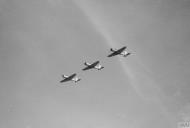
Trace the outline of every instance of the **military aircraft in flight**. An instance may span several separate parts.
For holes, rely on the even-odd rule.
[[[91,69],[94,69],[92,68],[100,70],[104,68],[104,67],[99,64],[100,62],[101,61],[97,61],[91,64],[87,62],[84,63],[85,67],[86,66],[83,70],[82,68],[83,71]]]
[[[132,53],[127,52],[126,48],[128,47],[125,46],[119,49],[114,50],[114,49],[111,48],[110,50],[112,53],[106,57],[110,57],[118,55],[123,55],[121,56],[126,57]]]
[[[73,74],[69,76],[63,75],[62,76],[64,79],[59,82],[61,83],[69,81],[74,81],[75,83],[81,80],[80,78],[76,77],[76,73]]]

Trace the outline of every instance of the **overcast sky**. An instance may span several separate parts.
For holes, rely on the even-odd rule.
[[[190,120],[190,67],[189,69],[190,61],[190,0],[13,0],[0,0],[0,127],[3,128],[154,128],[177,128],[177,123],[181,121]],[[128,50],[133,53],[126,58],[120,57],[107,58],[110,48],[119,48],[124,46],[128,46]],[[101,63],[105,68],[100,71],[94,70],[82,71],[85,61],[91,63],[99,59]],[[63,83],[59,83],[62,74],[69,75],[75,72],[82,80],[77,83],[71,82]]]

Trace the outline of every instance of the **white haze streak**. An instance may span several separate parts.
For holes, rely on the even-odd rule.
[[[128,67],[127,66],[124,61],[121,60],[123,59],[119,59],[121,65],[124,70],[124,72],[129,79],[130,85],[133,87],[136,92],[143,100],[148,101],[150,100],[155,103],[161,108],[162,112],[167,118],[171,125],[173,119],[169,112],[165,109],[162,103],[161,98],[163,98],[163,94],[164,95],[159,88],[158,88],[156,83],[149,78],[150,77],[145,75],[147,74],[139,74],[144,76],[140,79],[137,79],[137,75]],[[76,0],[75,2],[78,6],[84,13],[89,19],[89,20],[94,26],[95,30],[97,30],[104,38],[109,46],[114,48],[115,47],[120,47],[121,45],[118,46],[116,45],[120,43],[116,41],[107,30],[107,28],[105,24],[101,19],[101,15],[97,15],[96,11],[92,10],[85,1],[85,2],[81,0]],[[138,87],[141,85],[142,78],[145,78],[145,80],[148,84],[148,87],[153,86],[152,90],[157,91],[157,93],[146,94],[148,92],[143,92],[142,87]],[[139,63],[138,60],[137,62]],[[153,96],[151,95],[153,94]]]
[[[106,42],[109,46],[114,48],[115,47],[119,47],[120,45],[118,46],[116,45],[120,43],[118,42],[111,37],[105,26],[106,25],[103,25],[100,19],[95,12],[86,6],[85,3],[77,1],[75,1],[80,8],[84,11],[85,15],[89,18],[90,22],[94,25],[94,28],[103,36],[106,41],[105,44]],[[137,85],[136,87],[135,81],[134,83],[135,78],[134,74],[127,68],[125,63],[120,59],[119,60],[121,65],[124,70],[125,75],[126,74],[130,81],[129,81],[131,86],[132,85],[136,92],[141,98],[145,99],[145,97],[142,92],[138,87]]]

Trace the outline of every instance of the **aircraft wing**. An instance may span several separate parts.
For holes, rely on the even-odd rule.
[[[61,80],[60,83],[66,82],[71,80],[70,79],[66,79],[68,78]]]
[[[92,65],[91,63],[91,67],[95,67],[98,63],[99,65],[99,61],[94,62]]]
[[[85,67],[83,70],[82,68],[83,71],[91,69],[93,67],[86,66],[88,67]]]
[[[109,55],[107,56],[110,57],[117,55],[117,54],[118,53],[114,52]]]
[[[120,53],[124,51],[127,47],[125,46],[120,49],[116,51],[119,53]]]

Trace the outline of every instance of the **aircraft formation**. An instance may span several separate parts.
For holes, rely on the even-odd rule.
[[[125,46],[119,49],[112,49],[111,47],[110,51],[113,52],[106,57],[111,57],[115,56],[120,55],[124,57],[126,57],[130,55],[131,53],[126,50],[127,47]],[[84,71],[92,69],[95,69],[100,70],[104,68],[101,64],[100,66],[100,61],[95,61],[95,62],[91,64],[87,62],[84,63],[85,67],[86,68],[81,69]],[[59,82],[61,83],[70,81],[74,81],[75,83],[81,80],[81,78],[78,78],[76,73],[73,74],[69,76],[65,75],[62,75],[63,78],[64,79]]]

